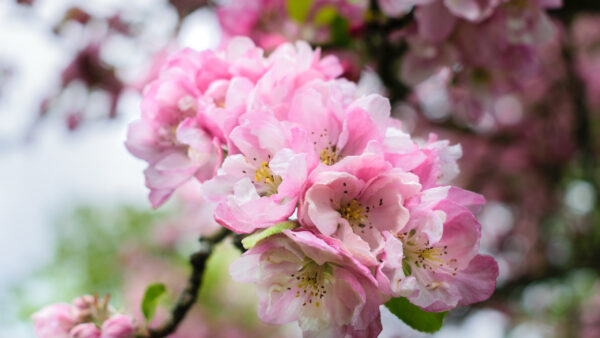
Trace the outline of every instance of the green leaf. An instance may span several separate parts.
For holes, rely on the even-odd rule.
[[[309,13],[312,6],[313,6],[314,0],[287,0],[287,10],[289,17],[298,22],[304,23]]]
[[[297,226],[297,223],[293,221],[286,221],[284,222],[278,223],[268,228],[261,231],[255,233],[247,237],[242,240],[242,244],[245,249],[249,249],[253,247],[260,241],[270,236],[280,233],[284,230],[293,228]]]
[[[347,20],[337,15],[332,22],[331,27],[332,43],[336,46],[341,47],[348,46],[351,41],[351,37],[349,31],[349,24]]]
[[[143,314],[147,321],[149,321],[153,318],[159,299],[166,291],[165,285],[161,283],[156,283],[148,286],[145,292],[142,302],[141,306]]]
[[[448,312],[427,312],[412,304],[404,297],[397,298],[394,298],[387,302],[385,305],[391,312],[408,325],[414,329],[422,332],[431,333],[435,332],[441,329],[445,317]]]
[[[331,24],[335,19],[337,16],[337,11],[335,7],[331,5],[327,5],[320,8],[316,14],[313,21],[316,26],[322,26]]]

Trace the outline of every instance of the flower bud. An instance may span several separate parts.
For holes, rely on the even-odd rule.
[[[77,322],[77,312],[76,308],[69,304],[60,303],[62,304],[54,304],[45,307],[33,314],[34,325],[36,334],[36,336],[41,338],[50,337],[57,338],[64,337],[68,337],[68,332]]]
[[[83,324],[79,324],[74,327],[69,333],[71,338],[99,338],[101,334],[100,330],[95,323],[84,323]]]
[[[131,317],[124,315],[115,315],[104,322],[102,326],[102,331],[101,338],[133,338],[135,335],[135,326]]]

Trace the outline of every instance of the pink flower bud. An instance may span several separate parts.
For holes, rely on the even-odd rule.
[[[34,325],[36,334],[36,336],[42,338],[48,337],[56,338],[67,337],[69,336],[68,332],[77,323],[77,310],[72,305],[63,303],[59,304],[54,304],[45,307],[33,314]]]
[[[117,315],[110,318],[103,323],[102,327],[102,331],[101,338],[133,338],[135,335],[135,326],[131,317],[124,315]]]
[[[73,300],[72,303],[79,311],[85,311],[90,309],[95,306],[96,300],[94,296],[88,295],[83,295]]]
[[[69,333],[71,338],[99,338],[101,334],[100,330],[95,323],[84,323],[75,326]]]

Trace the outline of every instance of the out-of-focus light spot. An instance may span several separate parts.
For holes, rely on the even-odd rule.
[[[566,193],[564,200],[566,204],[572,212],[578,215],[584,215],[590,212],[595,204],[595,191],[593,187],[589,182],[580,180],[571,182],[567,188]]]
[[[497,120],[502,124],[507,125],[512,125],[518,123],[521,119],[523,115],[523,110],[521,102],[513,95],[506,95],[499,98],[496,102],[494,106],[495,111]]]
[[[546,256],[551,263],[555,265],[562,265],[567,264],[571,255],[571,247],[569,242],[563,239],[556,239],[549,242],[546,252]]]
[[[356,96],[358,97],[375,93],[382,95],[386,95],[385,94],[386,89],[377,73],[371,69],[367,69],[362,72],[359,82],[358,81]]]
[[[411,133],[415,130],[417,122],[418,117],[417,113],[413,107],[407,104],[401,104],[403,103],[395,105],[392,109],[392,116],[399,118],[402,122],[402,129],[406,132]]]
[[[216,15],[213,11],[206,9],[199,9],[188,15],[182,23],[180,32],[178,37],[178,41],[182,47],[189,47],[198,50],[204,50],[217,47],[221,38],[221,33]]]
[[[487,247],[494,246],[497,241],[511,230],[514,224],[514,217],[512,212],[509,207],[502,203],[494,201],[490,201],[484,208],[481,213],[480,218],[482,225],[482,246]]]
[[[449,116],[453,107],[450,96],[448,92],[448,86],[451,75],[449,68],[443,68],[435,74],[430,77],[425,81],[416,87],[416,92],[420,102],[421,108],[428,119],[435,120],[443,120]]]
[[[525,310],[532,313],[540,313],[548,310],[559,297],[561,296],[562,290],[558,287],[545,284],[535,284],[526,287],[523,293],[522,303]]]
[[[506,282],[510,280],[513,274],[511,267],[511,266],[504,257],[498,256],[493,257],[495,258],[498,264],[499,270],[499,274],[497,280],[497,287],[499,287],[503,286]]]
[[[433,337],[448,337],[473,338],[477,337],[496,338],[500,338],[505,336],[505,332],[509,323],[507,316],[499,311],[487,309],[483,310],[479,310],[468,316],[463,323],[459,327],[452,325],[446,325]]]
[[[552,327],[538,323],[525,322],[517,326],[509,333],[508,338],[540,338],[549,337],[553,336],[554,331]]]
[[[481,133],[485,133],[490,131],[494,129],[496,122],[493,116],[490,112],[486,111],[483,111],[480,118],[477,122],[475,126],[476,130]]]
[[[459,62],[452,64],[452,68],[453,72],[458,73],[462,72],[464,70],[464,66],[460,63]]]

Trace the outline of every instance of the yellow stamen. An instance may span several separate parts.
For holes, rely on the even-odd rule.
[[[340,212],[341,216],[347,220],[352,224],[360,224],[364,223],[365,219],[363,212],[364,212],[362,205],[354,198],[352,201],[341,208],[339,212]]]
[[[335,146],[331,146],[333,147],[328,147],[320,151],[320,161],[326,165],[332,165],[339,161],[340,156],[337,153]]]
[[[257,184],[257,190],[261,196],[269,196],[277,193],[278,186],[282,183],[282,179],[279,175],[274,175],[267,162],[262,162],[259,169],[255,171],[254,183]]]
[[[420,251],[419,256],[423,258],[423,259],[427,261],[431,261],[439,263],[444,263],[444,259],[441,259],[443,252],[442,253],[442,248],[430,248]]]
[[[264,183],[268,184],[274,181],[274,178],[269,167],[267,162],[262,162],[261,165],[260,169],[256,170],[255,177],[255,181],[258,182],[263,182],[264,180]]]

